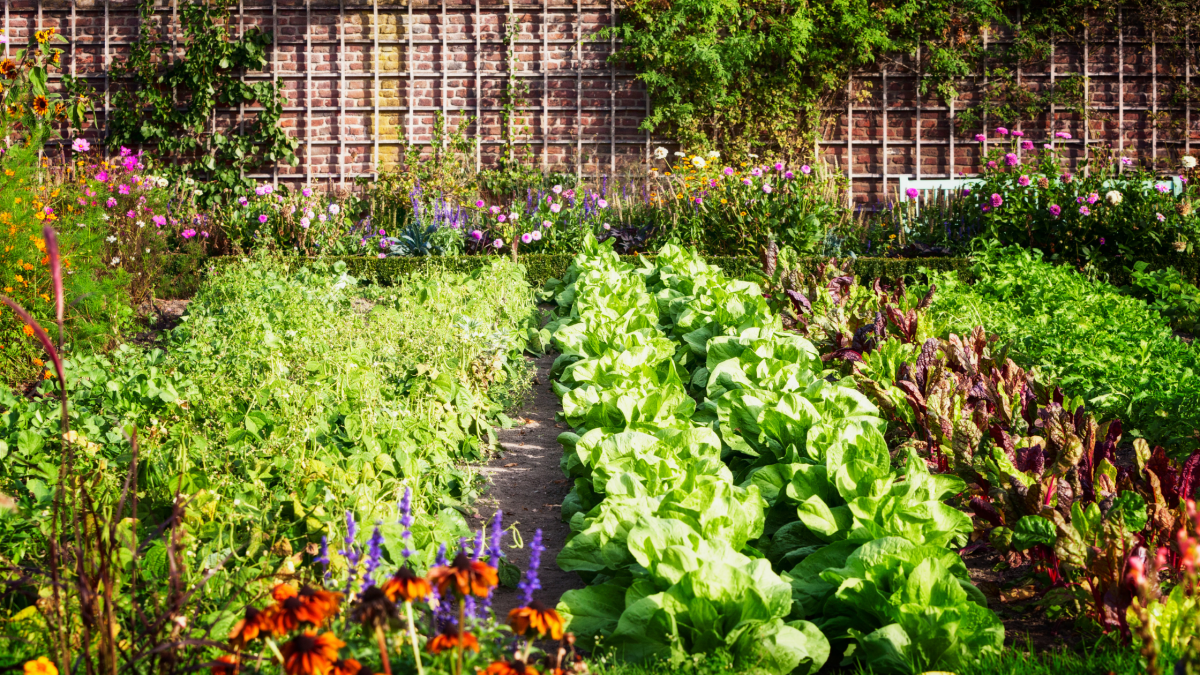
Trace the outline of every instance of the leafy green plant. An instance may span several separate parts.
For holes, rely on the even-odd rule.
[[[1186,280],[1178,270],[1170,267],[1150,271],[1147,262],[1134,262],[1133,268],[1126,268],[1132,279],[1128,290],[1133,295],[1144,300],[1176,328],[1193,334],[1200,333],[1200,288]]]

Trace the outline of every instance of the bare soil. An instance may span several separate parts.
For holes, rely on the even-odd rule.
[[[497,430],[502,451],[481,470],[489,481],[488,491],[475,505],[476,511],[471,524],[476,529],[487,524],[498,508],[504,512],[504,525],[507,529],[515,524],[524,543],[523,548],[513,549],[511,533],[505,534],[505,556],[523,570],[527,567],[530,553],[529,545],[536,530],[542,529],[545,550],[541,557],[539,576],[542,588],[535,597],[548,606],[554,607],[565,591],[585,587],[577,575],[559,570],[556,560],[571,530],[561,519],[561,505],[571,486],[559,468],[562,449],[557,440],[558,434],[568,430],[565,424],[555,422],[555,414],[561,410],[560,401],[550,388],[549,371],[555,356],[547,355],[532,361],[538,366],[532,394],[517,415],[518,427]],[[503,616],[520,602],[517,590],[500,587],[492,601],[498,615]]]

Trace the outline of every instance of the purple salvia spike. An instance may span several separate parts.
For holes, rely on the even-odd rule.
[[[326,536],[322,536],[321,541],[321,546],[319,555],[313,561],[322,565],[324,572],[324,578],[329,579],[332,575],[328,568],[330,562],[329,558],[328,541]]]
[[[494,568],[498,568],[499,562],[502,552],[501,548],[503,532],[502,525],[503,511],[498,510],[495,515],[492,524],[491,534],[487,551],[488,557],[488,564]]]
[[[534,592],[542,587],[538,577],[538,569],[540,565],[540,558],[544,548],[542,544],[542,532],[539,528],[535,533],[533,540],[531,540],[529,565],[523,580],[518,584],[518,588],[521,592],[522,604],[528,606],[533,600]]]
[[[478,561],[484,547],[484,528],[481,528],[476,535],[473,546],[471,557],[473,561]]]
[[[362,591],[374,584],[373,573],[381,565],[382,549],[384,539],[379,526],[383,523],[377,520],[376,526],[368,542],[367,557],[364,566],[365,570],[361,587]]]

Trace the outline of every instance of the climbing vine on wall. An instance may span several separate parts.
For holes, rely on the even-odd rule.
[[[199,174],[212,180],[205,198],[214,201],[223,190],[232,189],[235,194],[254,185],[244,174],[249,170],[282,162],[296,165],[297,142],[278,125],[285,101],[278,81],[241,82],[238,74],[267,68],[269,61],[267,50],[272,41],[270,34],[254,27],[237,36],[230,33],[230,0],[178,3],[180,32],[174,54],[155,10],[155,0],[140,0],[141,26],[128,58],[114,66],[112,73],[120,84],[114,93],[107,140],[110,147],[154,145],[156,158],[171,172],[190,175]],[[218,108],[236,108],[240,105],[259,107],[229,127],[217,128],[214,115]]]
[[[1090,116],[1086,82],[1080,76],[1061,76],[1052,87],[1034,88],[1016,78],[1018,68],[1047,67],[1056,41],[1078,39],[1086,27],[1115,29],[1118,11],[1163,45],[1157,58],[1181,67],[1189,57],[1196,63],[1195,40],[1186,40],[1188,25],[1200,15],[1198,0],[1061,0],[1053,3],[1042,0],[629,0],[621,13],[619,25],[600,31],[600,38],[618,37],[622,44],[610,60],[633,67],[650,92],[653,108],[642,128],[673,137],[684,146],[701,148],[716,145],[744,150],[773,149],[788,154],[812,152],[827,109],[847,93],[847,83],[854,74],[883,67],[920,73],[919,92],[946,100],[957,99],[960,85],[970,79],[979,87],[979,96],[959,109],[957,134],[974,133],[985,118],[994,123],[1036,118],[1054,106],[1058,110]],[[1177,88],[1163,94],[1163,101],[1196,96]]]

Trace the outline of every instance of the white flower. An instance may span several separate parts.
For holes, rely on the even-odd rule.
[[[189,177],[185,179],[185,185],[190,186],[195,184],[195,180]]]
[[[150,249],[149,248],[145,248],[145,253],[150,253]]]
[[[194,191],[194,195],[199,196],[203,194],[202,190],[198,189],[197,189],[195,190]]]
[[[77,227],[83,228],[87,226],[86,225],[85,223],[77,223]]]
[[[706,165],[705,160],[697,156],[692,159],[692,164],[698,169],[703,169]]]
[[[114,257],[110,263],[111,266],[115,266],[119,264],[121,260],[119,257]]]
[[[1110,190],[1112,191],[1107,192],[1105,196],[1106,200],[1113,206],[1119,205],[1123,201],[1123,196],[1120,192],[1115,190]]]
[[[1196,167],[1198,163],[1197,158],[1194,156],[1189,155],[1181,157],[1181,163],[1184,168],[1191,169]]]
[[[157,182],[158,186],[164,188],[169,186],[169,180],[164,177],[158,177]]]
[[[106,214],[102,214],[102,219],[106,221],[110,220],[110,217]]]
[[[329,214],[337,216],[340,212],[340,206],[337,204],[330,204],[328,208]]]
[[[680,151],[676,151],[673,156],[680,157],[685,157],[687,153]]]
[[[114,236],[110,236],[105,239],[109,243],[115,243],[118,239]]]
[[[757,159],[759,155],[755,154],[748,154],[747,156],[752,159]]]
[[[711,160],[715,160],[720,158],[720,153],[715,150],[706,153],[706,158]]]
[[[668,150],[664,147],[659,147],[654,150],[653,156],[655,160],[664,160],[668,155]]]
[[[145,227],[145,222],[143,221],[137,221],[137,226],[138,224],[139,229]]]

